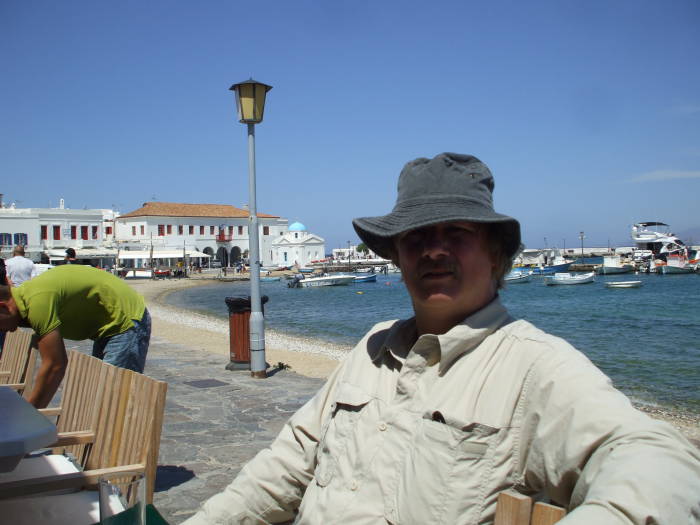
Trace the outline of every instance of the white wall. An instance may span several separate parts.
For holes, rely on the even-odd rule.
[[[130,244],[134,246],[150,246],[151,238],[154,246],[179,249],[185,247],[203,252],[209,247],[216,256],[221,248],[225,248],[229,257],[233,248],[237,247],[242,254],[249,249],[250,242],[248,228],[249,222],[248,218],[186,217],[149,217],[121,218],[117,220],[117,241],[121,244]],[[271,246],[273,241],[286,231],[288,220],[280,218],[259,218],[259,234],[261,262],[266,266],[274,264]],[[217,240],[221,226],[223,225],[224,241]],[[164,235],[158,235],[158,225],[164,225]],[[194,226],[193,233],[189,234],[189,226]],[[200,226],[204,226],[204,234],[200,233]],[[232,225],[233,231],[229,238],[229,229]],[[267,226],[268,235],[263,234]],[[178,229],[182,225],[182,234]],[[140,231],[143,226],[143,235]],[[170,233],[167,232],[170,225]]]

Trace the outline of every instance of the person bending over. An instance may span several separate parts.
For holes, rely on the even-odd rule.
[[[93,355],[111,364],[139,372],[143,372],[150,339],[151,320],[143,298],[120,279],[99,269],[80,265],[62,265],[48,271],[16,288],[0,284],[0,332],[15,331],[18,326],[31,327],[38,336],[38,349],[41,356],[41,363],[36,376],[34,387],[28,399],[36,408],[43,408],[51,401],[64,375],[67,362],[64,338],[75,340],[93,339]]]

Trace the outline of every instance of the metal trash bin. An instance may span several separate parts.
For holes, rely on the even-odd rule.
[[[225,302],[228,308],[229,316],[230,362],[226,366],[226,370],[250,370],[250,328],[251,300],[250,296],[241,296],[239,297],[226,297]],[[264,315],[264,304],[268,301],[268,297],[264,295],[260,298]]]

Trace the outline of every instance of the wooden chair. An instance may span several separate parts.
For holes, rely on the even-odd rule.
[[[113,366],[95,358],[73,350],[69,354],[69,364],[61,407],[57,409],[48,409],[45,413],[58,416],[59,437],[54,447],[55,452],[70,451],[80,463],[84,470],[56,475],[43,476],[0,483],[0,499],[63,489],[94,488],[102,475],[122,472],[127,476],[143,472],[146,477],[146,498],[148,503],[152,503],[165,402],[167,384],[138,373]]]
[[[515,492],[504,492],[499,495],[497,503],[494,525],[552,525],[560,520],[567,514],[563,508],[540,502],[533,503],[532,498]]]
[[[36,336],[31,329],[19,328],[13,332],[7,332],[0,360],[0,384],[11,387],[26,397],[32,390],[35,368],[38,354],[36,348]]]

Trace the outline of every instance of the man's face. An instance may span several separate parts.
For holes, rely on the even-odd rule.
[[[405,283],[411,296],[416,314],[444,315],[450,318],[462,319],[486,305],[492,300],[496,292],[496,286],[492,275],[494,266],[486,246],[482,231],[478,224],[461,221],[438,224],[413,230],[399,236],[395,241],[399,263]]]

